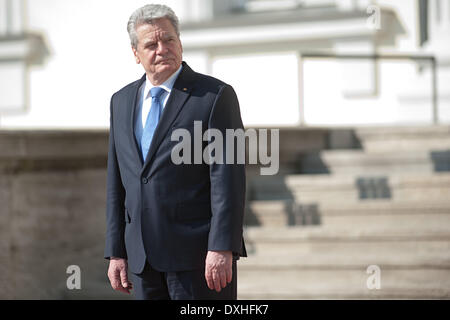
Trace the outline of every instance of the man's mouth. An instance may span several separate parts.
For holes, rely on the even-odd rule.
[[[165,59],[160,61],[156,64],[166,64],[170,62],[170,59]]]

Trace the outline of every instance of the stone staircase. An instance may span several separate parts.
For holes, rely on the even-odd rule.
[[[301,173],[281,173],[275,176],[249,176],[247,211],[244,231],[249,257],[241,259],[238,264],[238,299],[450,299],[450,175],[448,155],[450,148],[450,130],[445,127],[420,127],[416,128],[370,128],[358,129],[354,133],[363,149],[347,149],[325,150],[319,153],[307,154],[301,159]],[[133,295],[126,295],[112,290],[106,277],[107,262],[100,258],[103,253],[103,241],[99,240],[77,253],[77,259],[64,264],[74,263],[82,267],[82,290],[67,290],[64,279],[50,296],[65,299],[132,299]],[[378,266],[380,273],[380,289],[368,289],[370,266]]]
[[[238,262],[238,299],[450,299],[450,128],[445,126],[426,127],[366,128],[356,129],[354,133],[363,149],[329,150],[305,155],[300,162],[303,173],[272,176],[255,176],[249,178],[245,236],[249,257]],[[367,283],[375,276],[370,272],[374,265],[379,269],[379,290]]]

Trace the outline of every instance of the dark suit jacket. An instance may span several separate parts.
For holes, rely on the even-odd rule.
[[[183,68],[174,85],[157,127],[146,159],[143,164],[134,133],[135,113],[138,89],[145,80],[145,76],[121,89],[112,96],[110,108],[110,127],[107,181],[107,223],[105,259],[113,256],[128,259],[129,270],[139,274],[143,269],[147,258],[152,267],[162,272],[191,270],[204,267],[207,250],[229,250],[239,256],[246,256],[242,234],[245,199],[245,164],[193,164],[194,157],[192,148],[192,164],[175,165],[171,159],[172,148],[180,142],[171,140],[171,133],[178,128],[186,128],[194,138],[194,121],[202,121],[202,133],[209,128],[219,129],[225,138],[225,130],[243,128],[238,101],[233,88],[220,80],[194,72],[184,61]],[[204,140],[202,150],[209,142]]]

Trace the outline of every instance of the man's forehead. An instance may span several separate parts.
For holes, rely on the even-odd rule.
[[[142,32],[138,32],[138,37],[142,42],[143,43],[154,42],[158,40],[159,39],[168,39],[168,38],[176,36],[176,33],[159,29],[155,29],[157,30],[147,30]]]
[[[161,20],[157,20],[153,23],[146,23],[139,25],[136,29],[137,33],[146,34],[151,34],[156,35],[154,34],[163,35],[169,35],[175,33],[175,31],[173,27],[169,21],[167,20],[163,22],[162,19]]]

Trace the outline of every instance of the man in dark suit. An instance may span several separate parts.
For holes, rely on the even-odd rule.
[[[136,62],[142,64],[145,74],[142,78],[124,87],[112,96],[110,108],[110,127],[107,181],[107,224],[105,258],[110,260],[108,275],[113,289],[128,293],[133,289],[137,299],[236,299],[236,259],[246,255],[242,234],[245,199],[245,165],[234,162],[198,163],[193,161],[179,164],[172,162],[173,149],[180,141],[172,141],[172,133],[178,129],[184,129],[193,136],[195,130],[201,129],[201,134],[210,129],[216,129],[225,135],[227,129],[243,129],[237,97],[232,87],[217,79],[194,72],[182,59],[182,47],[179,36],[177,17],[171,9],[162,5],[147,5],[135,11],[128,22],[128,30]],[[223,149],[223,159],[231,150]],[[131,271],[132,283],[128,278],[128,270]],[[202,152],[208,141],[202,141]]]

